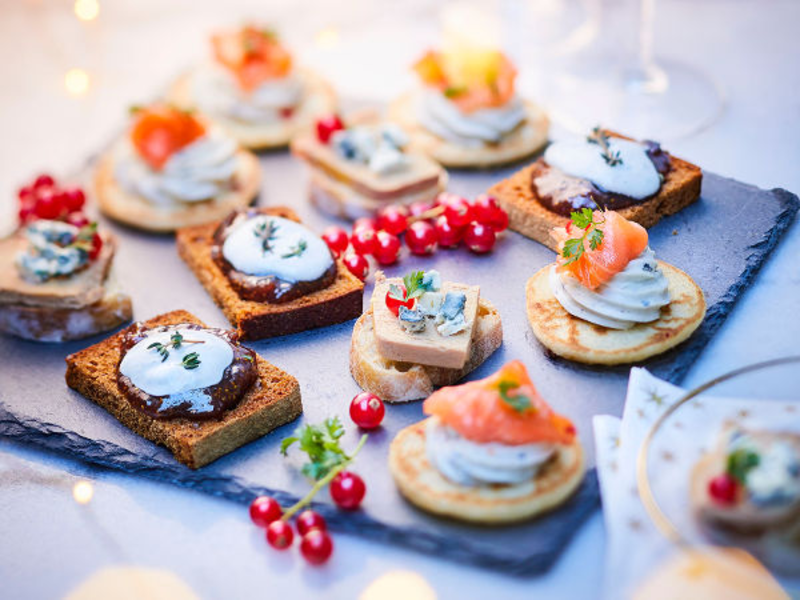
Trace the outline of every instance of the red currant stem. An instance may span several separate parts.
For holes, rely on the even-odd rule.
[[[315,495],[335,478],[338,474],[346,469],[351,464],[366,442],[368,438],[368,434],[364,434],[351,455],[345,461],[334,468],[324,477],[316,482],[309,492],[301,499],[283,513],[281,520],[287,521],[298,512],[312,501]]]
[[[411,224],[419,221],[432,219],[441,215],[445,212],[445,207],[440,205],[423,212],[418,215],[408,217],[408,223]]]

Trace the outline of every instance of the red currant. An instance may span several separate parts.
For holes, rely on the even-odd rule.
[[[282,510],[278,502],[272,498],[267,496],[259,496],[250,504],[249,511],[251,519],[255,525],[265,528],[271,523],[279,519],[282,515]]]
[[[418,218],[429,211],[434,207],[432,203],[424,202],[415,202],[409,206],[409,213],[411,217]]]
[[[41,174],[36,178],[32,187],[36,190],[47,187],[51,187],[55,185],[55,179],[51,175],[44,173],[46,174]]]
[[[316,126],[317,135],[318,139],[321,143],[326,144],[330,141],[331,136],[337,131],[345,129],[344,125],[339,116],[334,114],[322,118],[317,121]]]
[[[410,310],[412,310],[417,300],[414,298],[407,299],[407,290],[403,284],[398,284],[398,287],[403,297],[397,297],[393,295],[391,290],[386,294],[385,301],[387,308],[396,316],[398,316],[400,307],[404,306]]]
[[[47,190],[43,190],[39,195],[34,208],[36,216],[43,219],[55,219],[61,214],[62,208],[59,194],[49,189]]]
[[[284,107],[279,110],[281,118],[286,119],[291,119],[294,114],[294,108],[292,107]]]
[[[438,240],[437,230],[429,221],[417,221],[410,226],[406,234],[405,240],[411,252],[416,255],[429,255],[435,252]]]
[[[362,217],[355,220],[352,230],[354,232],[364,229],[372,230],[374,232],[378,229],[376,220],[372,218],[368,217]]]
[[[91,260],[95,260],[99,255],[102,249],[103,245],[103,241],[101,236],[97,233],[95,233],[92,240],[92,247],[88,254],[88,258]]]
[[[90,223],[89,219],[81,212],[70,212],[66,217],[66,222],[76,227],[80,228]]]
[[[438,244],[443,247],[448,248],[456,247],[461,241],[463,239],[465,228],[453,226],[449,221],[446,216],[443,215],[438,217],[435,224],[438,240]]]
[[[21,223],[25,223],[35,218],[35,207],[31,204],[23,204],[20,208],[18,212],[18,218]]]
[[[272,522],[267,526],[266,537],[269,544],[274,548],[279,550],[283,550],[291,546],[294,536],[294,532],[290,524],[280,519]]]
[[[21,203],[25,203],[30,202],[34,200],[34,191],[31,186],[23,186],[18,190],[17,195],[18,199]]]
[[[77,187],[64,190],[62,197],[63,204],[66,210],[70,212],[80,211],[83,207],[85,203],[85,195],[82,189]]]
[[[358,508],[362,501],[366,492],[366,487],[364,482],[357,474],[347,471],[341,471],[330,483],[329,488],[331,496],[335,503],[341,508],[351,510]]]
[[[376,230],[365,227],[354,230],[350,238],[350,242],[357,254],[364,255],[370,255],[374,253],[377,244],[376,237]]]
[[[498,233],[505,230],[508,226],[508,214],[498,204],[494,197],[483,194],[477,198],[473,204],[474,217],[476,221],[491,226],[494,231]]]
[[[362,392],[354,397],[350,406],[350,416],[354,423],[360,428],[368,430],[377,428],[381,423],[385,414],[385,405],[379,397],[369,392]]]
[[[395,235],[401,235],[408,227],[408,209],[402,206],[388,206],[380,211],[377,221],[378,228]]]
[[[475,253],[481,254],[490,252],[494,247],[496,240],[496,235],[493,229],[488,225],[476,222],[472,222],[467,228],[464,237],[464,241],[471,251]]]
[[[365,280],[369,273],[369,263],[363,255],[355,253],[350,253],[343,258],[343,261],[348,270],[362,281]]]
[[[322,531],[327,531],[327,524],[323,516],[312,510],[306,510],[299,514],[296,520],[296,525],[298,532],[301,536],[305,535],[310,531],[316,529]]]
[[[343,228],[336,226],[331,226],[326,229],[321,236],[328,246],[331,251],[337,256],[341,255],[347,248],[349,244],[349,240],[347,232]]]
[[[373,255],[379,264],[384,265],[390,265],[395,263],[398,259],[401,247],[400,239],[397,236],[385,231],[379,231],[376,235],[376,244]]]
[[[709,483],[708,488],[708,492],[713,501],[722,505],[731,505],[736,502],[738,489],[738,483],[731,475],[724,473],[713,478]]]
[[[444,215],[453,227],[462,227],[467,225],[473,220],[472,209],[469,203],[465,198],[450,194],[440,198],[440,203],[444,206],[445,210]]]
[[[333,543],[329,534],[325,531],[317,529],[313,529],[307,533],[302,537],[300,549],[303,556],[309,563],[316,565],[320,565],[324,563],[331,557],[333,550]]]

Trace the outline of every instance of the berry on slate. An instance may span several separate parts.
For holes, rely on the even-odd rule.
[[[341,471],[330,483],[329,488],[331,496],[335,503],[341,508],[349,510],[353,510],[359,507],[366,493],[366,486],[362,479],[355,473],[348,471]]]
[[[418,221],[411,224],[406,233],[405,241],[411,252],[416,255],[429,255],[434,253],[437,247],[438,237],[436,227],[427,221]]]
[[[380,265],[390,265],[396,263],[400,254],[401,242],[397,236],[385,231],[378,231],[375,238],[375,248],[372,254]]]
[[[376,236],[377,232],[373,229],[366,226],[356,229],[355,227],[350,238],[350,242],[357,253],[363,255],[372,255],[377,247]]]
[[[348,253],[343,259],[344,264],[350,272],[362,281],[365,280],[369,273],[369,263],[363,255],[355,253]]]
[[[408,209],[403,206],[397,206],[391,205],[379,211],[377,222],[378,228],[394,235],[399,235],[406,231],[408,224]]]
[[[450,248],[456,247],[461,241],[464,235],[464,227],[454,227],[449,221],[446,216],[442,215],[436,219],[435,226],[438,239],[438,243],[441,247]]]
[[[464,235],[464,241],[471,251],[478,254],[488,253],[493,249],[496,239],[495,233],[491,226],[477,222],[472,222],[467,228]]]
[[[333,550],[333,543],[329,535],[326,531],[318,529],[312,529],[302,537],[300,548],[303,557],[310,563],[316,565],[320,565],[326,562],[331,557]]]
[[[503,231],[508,227],[508,214],[498,204],[494,197],[482,194],[473,202],[473,211],[475,220],[481,223],[491,226],[496,233]]]
[[[274,548],[279,550],[283,550],[291,546],[294,536],[294,532],[290,524],[282,520],[275,520],[268,525],[266,533],[266,537],[269,544]]]
[[[368,430],[376,428],[380,425],[385,415],[385,405],[379,397],[369,392],[362,392],[354,397],[351,403],[349,412],[353,422],[361,428]]]
[[[321,236],[335,256],[339,256],[346,250],[349,244],[349,240],[347,232],[343,228],[336,226],[331,226],[326,229]]]
[[[267,496],[259,496],[250,504],[249,511],[251,519],[257,526],[265,528],[271,523],[279,519],[282,515],[282,510],[278,502],[272,498]]]
[[[296,526],[299,534],[302,536],[306,535],[310,530],[317,529],[323,531],[327,531],[327,524],[323,516],[312,510],[308,509],[299,514],[296,519]]]
[[[322,118],[317,121],[316,126],[318,140],[323,144],[327,144],[332,136],[336,131],[343,130],[345,127],[338,115],[333,114]]]

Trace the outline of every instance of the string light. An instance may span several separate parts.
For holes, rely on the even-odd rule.
[[[98,0],[75,0],[74,5],[74,12],[77,18],[83,21],[92,21],[98,17],[100,8]]]
[[[85,95],[88,91],[90,86],[90,79],[88,74],[85,70],[78,68],[72,68],[66,72],[64,79],[64,83],[66,90],[70,95],[77,96]]]
[[[76,483],[75,484],[72,491],[74,500],[79,504],[88,504],[91,500],[93,496],[93,485],[87,481],[83,480]]]

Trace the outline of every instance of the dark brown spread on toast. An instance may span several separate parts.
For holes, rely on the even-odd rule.
[[[247,392],[255,383],[258,378],[255,352],[240,345],[237,332],[220,329],[203,327],[195,324],[185,324],[162,326],[151,328],[137,321],[123,333],[121,344],[120,361],[117,366],[117,383],[121,393],[126,397],[134,408],[155,419],[166,419],[183,418],[194,421],[205,421],[219,419],[223,413],[236,407]],[[120,372],[119,365],[129,349],[146,339],[149,331],[170,331],[178,328],[200,330],[210,333],[224,340],[230,345],[233,352],[233,360],[224,371],[221,380],[212,386],[190,390],[177,394],[165,396],[152,396],[134,385],[130,378]]]
[[[617,210],[647,201],[659,193],[661,189],[647,198],[638,199],[604,190],[589,180],[569,175],[545,162],[542,157],[533,164],[531,176],[531,184],[534,197],[545,208],[562,216],[569,217],[571,213],[585,207],[593,209],[602,208]],[[647,155],[662,178],[662,182],[670,170],[671,162],[669,154],[661,149],[658,143],[644,140]]]
[[[332,254],[332,263],[330,267],[320,278],[310,281],[289,282],[272,275],[264,276],[252,275],[236,270],[223,254],[222,247],[227,236],[243,221],[264,214],[255,209],[232,212],[217,228],[212,238],[211,257],[227,278],[235,291],[242,299],[247,300],[277,304],[289,302],[298,298],[328,287],[334,282],[337,276],[337,263]]]

